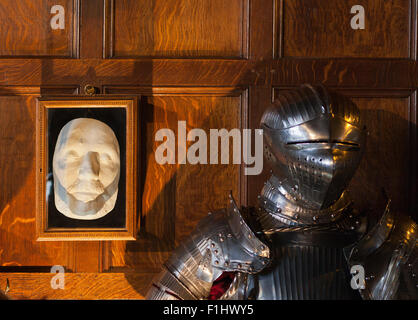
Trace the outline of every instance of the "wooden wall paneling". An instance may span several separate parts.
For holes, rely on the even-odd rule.
[[[416,0],[387,1],[383,0],[346,0],[326,2],[319,0],[276,0],[277,42],[276,51],[278,57],[306,57],[323,58],[332,57],[369,58],[416,58]],[[350,23],[355,14],[351,14],[351,8],[355,5],[360,5],[364,7],[365,13],[365,29],[353,30]]]
[[[50,273],[0,273],[0,288],[4,290],[9,280],[9,297],[13,299],[38,299],[54,299],[89,300],[128,299],[143,299],[144,295],[140,293],[146,292],[148,279],[152,277],[152,274],[130,274],[128,279],[124,273],[65,273],[65,284],[64,289],[55,289],[51,288],[51,280],[54,275]]]
[[[184,86],[209,87],[213,86],[226,87],[232,86],[239,87],[253,85],[262,86],[268,83],[273,86],[294,86],[303,83],[322,83],[327,86],[340,86],[356,88],[372,89],[376,88],[405,89],[418,87],[417,66],[416,62],[408,59],[323,59],[300,58],[296,59],[281,59],[268,61],[236,60],[162,59],[155,60],[143,59],[136,60],[130,59],[108,59],[104,60],[90,59],[77,60],[73,59],[3,59],[0,64],[0,86],[59,86],[79,84],[89,77],[95,81],[104,85],[111,83],[116,83],[120,86]]]
[[[231,0],[227,2],[220,0],[155,0],[151,1],[143,0],[136,1],[132,0],[106,0],[105,58],[149,57],[156,58],[162,57],[177,58],[188,58],[192,57],[207,58],[246,58],[248,54],[248,24],[249,0]]]
[[[198,221],[210,211],[225,207],[229,190],[233,191],[235,198],[245,206],[246,200],[246,179],[242,176],[243,170],[241,165],[193,165],[189,164],[163,165],[157,164],[154,158],[155,151],[160,142],[153,141],[156,131],[163,128],[170,128],[177,134],[177,122],[185,119],[188,131],[193,128],[202,128],[209,135],[209,128],[241,128],[248,121],[246,113],[247,105],[246,89],[230,88],[129,88],[107,87],[105,91],[119,94],[135,91],[142,96],[141,114],[145,120],[142,124],[142,153],[140,157],[142,161],[142,214],[141,229],[136,242],[111,242],[111,270],[128,272],[128,277],[131,271],[142,273],[147,272],[156,273],[174,248],[191,232]]]
[[[305,83],[317,84],[320,83],[328,87],[340,87],[364,90],[388,90],[411,89],[418,87],[417,66],[415,61],[407,59],[317,59],[306,58],[291,59],[285,59],[271,60],[270,68],[275,71],[271,73],[271,85],[274,87],[296,86]]]
[[[19,1],[7,0],[3,0],[0,5],[0,19],[2,22],[0,26],[0,57],[50,57],[73,58],[78,57],[78,40],[79,0],[23,0]],[[65,28],[53,30],[51,26],[51,20],[55,14],[50,14],[51,8],[55,5],[60,5],[64,7],[65,13]]]
[[[393,209],[410,215],[416,220],[418,216],[416,211],[417,201],[417,191],[416,158],[417,148],[416,137],[417,133],[416,118],[416,91],[408,92],[398,92],[387,93],[382,97],[370,92],[366,93],[352,94],[350,99],[361,108],[369,132],[365,156],[350,186],[353,195],[361,209],[367,206],[375,208],[379,206],[379,188],[384,188],[393,202]],[[363,196],[366,191],[367,197]]]
[[[202,166],[182,165],[158,166],[153,158],[157,143],[153,141],[156,130],[163,127],[175,128],[179,119],[186,119],[189,127],[218,128],[222,126],[257,128],[262,113],[277,91],[305,83],[323,84],[350,96],[364,111],[371,126],[370,148],[351,186],[358,199],[363,188],[374,193],[374,187],[385,185],[392,194],[400,190],[393,201],[403,208],[409,200],[409,209],[416,213],[417,179],[417,131],[416,90],[418,83],[416,59],[417,51],[417,0],[384,1],[380,0],[345,0],[329,2],[317,0],[168,0],[44,0],[12,2],[7,0],[0,4],[0,18],[4,16],[0,34],[0,56],[0,69],[0,120],[0,180],[7,181],[0,193],[0,272],[0,289],[7,277],[11,279],[11,292],[14,297],[71,298],[143,298],[151,279],[174,248],[210,209],[224,206],[228,189],[232,189],[242,205],[255,205],[256,197],[269,173],[266,162],[262,176],[245,177],[240,166]],[[141,230],[137,241],[100,241],[88,243],[34,243],[31,234],[35,186],[33,160],[25,163],[24,158],[33,158],[34,101],[37,95],[81,94],[85,84],[93,84],[109,95],[143,95],[142,149],[139,153],[142,189]],[[65,32],[48,33],[51,3],[73,7],[67,11]],[[48,268],[53,264],[63,264],[69,273],[66,291],[50,290]],[[350,6],[362,4],[366,10],[366,30],[350,30]],[[20,13],[37,15],[37,19],[18,19]],[[42,269],[44,273],[15,273]],[[11,24],[21,27],[2,32]],[[3,165],[10,157],[18,160]],[[34,31],[31,39],[28,30]]]
[[[68,251],[71,245],[60,242],[54,243],[42,243],[36,242],[35,229],[35,142],[35,110],[36,98],[40,92],[40,87],[0,87],[0,177],[3,187],[0,193],[0,266],[51,266],[57,264],[67,266],[72,258]]]
[[[81,10],[80,21],[81,25],[80,34],[80,59],[93,58],[102,58],[104,47],[103,38],[104,40],[104,26],[103,22],[104,18],[104,0],[81,0]]]

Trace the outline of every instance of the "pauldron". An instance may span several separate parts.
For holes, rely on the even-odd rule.
[[[345,254],[350,268],[355,265],[361,265],[364,269],[365,275],[364,288],[359,290],[363,299],[385,300],[394,299],[418,299],[418,284],[416,276],[418,272],[417,226],[415,222],[407,216],[400,214],[396,214],[390,210],[390,202],[389,202],[383,215],[379,222],[355,245],[345,249]]]
[[[147,295],[146,299],[180,299],[191,300],[208,298],[213,282],[224,272],[240,272],[239,279],[247,274],[256,274],[265,268],[270,260],[270,250],[267,245],[258,238],[248,226],[234,200],[230,194],[228,208],[211,213],[199,222],[195,229],[187,239],[178,247],[174,251],[170,258],[164,265],[163,270],[153,282],[152,286]]]

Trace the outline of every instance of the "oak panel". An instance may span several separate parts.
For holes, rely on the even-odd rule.
[[[295,86],[305,83],[322,83],[326,86],[331,87],[343,86],[367,90],[372,89],[406,89],[418,87],[418,71],[416,62],[408,59],[304,59],[283,59],[266,61],[210,59],[102,59],[4,59],[0,61],[0,86],[38,86],[53,87],[72,86],[76,85],[83,88],[80,84],[94,83],[100,85],[116,84],[120,86],[165,86],[182,87],[187,86],[206,87],[210,86],[227,87],[247,87],[253,85],[260,88],[271,86]]]
[[[72,258],[67,246],[61,242],[53,243],[42,243],[36,242],[35,218],[36,211],[35,202],[35,116],[36,95],[27,95],[23,96],[0,96],[0,180],[2,184],[0,195],[0,266],[49,266],[57,264],[67,265]]]
[[[385,98],[373,97],[353,97],[352,101],[358,105],[362,112],[369,133],[367,138],[366,149],[363,159],[350,185],[350,191],[359,208],[366,209],[381,208],[381,188],[385,189],[388,196],[392,199],[393,209],[412,214],[416,217],[416,213],[410,212],[410,190],[413,184],[417,184],[413,177],[411,169],[412,162],[410,148],[413,148],[410,134],[411,130],[416,131],[416,127],[410,120],[409,116],[413,108],[410,97],[399,98],[389,97]]]
[[[78,0],[49,0],[45,1],[39,0],[22,0],[18,1],[8,0],[3,0],[0,4],[0,56],[44,56],[67,57],[76,57],[78,48]],[[65,11],[65,29],[52,30],[50,22],[54,15],[50,13],[51,9],[55,5],[60,5],[64,7]]]
[[[415,0],[386,1],[382,0],[342,0],[336,1],[314,0],[283,0],[277,1],[277,34],[275,39],[278,44],[278,56],[293,57],[356,57],[391,58],[411,58],[415,55],[416,19],[416,11]],[[350,23],[355,14],[351,14],[351,8],[355,5],[360,5],[364,7],[365,13],[365,29],[352,30]]]
[[[112,273],[65,273],[64,289],[53,289],[50,282],[55,275],[50,273],[0,273],[0,288],[6,288],[8,278],[9,282],[9,290],[8,294],[9,298],[18,300],[35,299],[56,299],[97,300],[120,299],[143,299],[144,296],[137,291],[145,292],[148,288],[146,284],[148,279],[154,274],[134,274]],[[134,288],[142,288],[139,290]]]
[[[247,55],[247,30],[248,0],[151,0],[119,0],[115,1],[107,1],[106,30],[106,57],[227,57],[241,58]]]
[[[242,110],[246,103],[244,98],[241,94],[231,93],[215,94],[209,89],[209,94],[186,93],[168,94],[169,93],[149,94],[143,98],[142,108],[142,118],[144,122],[139,126],[143,128],[142,155],[142,214],[141,229],[136,242],[111,242],[111,267],[127,267],[132,268],[139,272],[155,272],[159,270],[161,265],[168,257],[171,251],[191,232],[197,223],[210,211],[225,207],[230,189],[238,201],[242,201],[241,192],[242,187],[241,174],[241,166],[232,164],[226,165],[179,164],[165,165],[158,164],[155,159],[156,148],[162,143],[154,141],[155,134],[159,129],[170,128],[178,138],[178,121],[186,121],[188,131],[194,128],[202,128],[209,135],[209,129],[223,129],[242,128]],[[194,142],[187,142],[189,147]]]

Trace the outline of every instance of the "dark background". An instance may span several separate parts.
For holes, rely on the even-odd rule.
[[[124,228],[126,219],[125,201],[126,175],[126,112],[124,108],[47,108],[48,130],[48,145],[49,151],[48,156],[48,179],[51,183],[51,188],[49,196],[47,208],[48,220],[48,227],[61,228]],[[57,139],[62,128],[70,121],[77,118],[92,118],[106,123],[113,131],[119,143],[120,153],[120,175],[118,193],[114,209],[103,217],[95,220],[82,220],[72,219],[65,216],[56,209],[54,199],[54,184],[52,170],[53,157]]]

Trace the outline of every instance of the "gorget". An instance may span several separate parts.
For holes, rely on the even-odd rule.
[[[313,210],[304,208],[298,205],[296,197],[285,190],[276,176],[272,175],[265,184],[260,196],[258,197],[259,201],[259,219],[264,231],[275,228],[284,224],[289,225],[317,225],[333,223],[341,219],[344,212],[346,212],[351,203],[346,191],[342,193],[341,197],[332,205],[328,208],[320,210]]]
[[[238,273],[228,291],[220,299],[241,299],[274,300],[323,299],[330,300],[361,299],[359,292],[350,287],[351,274],[344,255],[344,248],[357,242],[366,230],[367,218],[363,217],[349,206],[342,206],[341,214],[333,222],[326,224],[313,223],[309,225],[290,223],[280,215],[274,216],[261,206],[248,217],[248,223],[259,230],[257,234],[262,238],[271,250],[269,265],[257,274],[246,274]],[[252,218],[259,222],[251,222]]]

